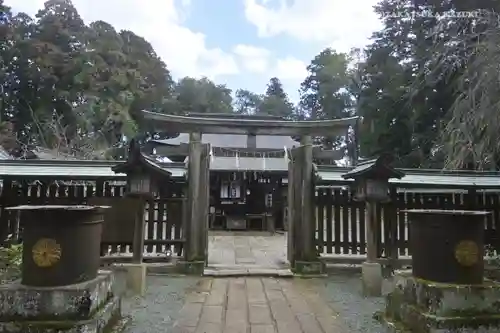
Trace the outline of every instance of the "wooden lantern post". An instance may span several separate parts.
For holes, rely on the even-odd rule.
[[[136,198],[141,202],[140,209],[137,210],[135,219],[134,236],[132,242],[133,246],[133,256],[132,263],[139,264],[143,262],[144,242],[145,235],[144,228],[144,209],[146,201],[152,198],[154,193],[157,189],[157,185],[159,181],[167,180],[171,177],[171,173],[160,166],[153,160],[147,157],[141,153],[139,144],[136,139],[132,139],[129,146],[129,155],[126,163],[112,167],[115,173],[127,173],[127,196]]]
[[[389,192],[389,179],[394,178],[401,179],[405,174],[389,166],[390,158],[387,154],[376,159],[366,161],[357,165],[355,168],[342,176],[345,179],[354,179],[354,184],[355,200],[365,201],[366,205],[365,212],[366,233],[367,245],[367,257],[366,261],[363,265],[363,287],[364,293],[368,296],[380,296],[382,291],[382,271],[380,263],[377,262],[378,257],[377,240],[378,229],[380,226],[380,218],[377,214],[377,203],[382,203],[390,201]]]

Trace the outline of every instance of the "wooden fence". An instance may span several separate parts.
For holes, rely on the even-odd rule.
[[[492,212],[485,220],[485,243],[497,248],[498,232],[500,225],[500,195],[496,193],[417,193],[407,192],[397,193],[393,189],[391,202],[378,206],[379,226],[378,230],[379,252],[380,257],[391,257],[395,250],[399,256],[411,255],[409,247],[409,232],[407,214],[402,211],[409,209],[421,209],[480,210]],[[316,240],[319,253],[325,255],[331,254],[346,255],[366,255],[365,222],[365,203],[355,201],[350,191],[332,188],[317,188],[316,193]]]
[[[396,251],[399,256],[410,255],[409,244],[409,234],[407,217],[403,210],[408,209],[459,209],[482,210],[493,212],[485,220],[485,239],[487,244],[497,247],[498,233],[500,226],[500,195],[496,193],[415,193],[409,192],[397,193],[393,190],[391,202],[379,206],[380,226],[378,230],[379,252],[382,257],[392,257]],[[323,255],[335,254],[342,255],[366,255],[365,222],[365,210],[364,203],[354,201],[350,191],[336,188],[317,188],[315,197],[316,211],[316,237],[318,252]],[[16,213],[3,210],[2,207],[24,204],[86,204],[90,198],[122,198],[125,190],[125,185],[99,180],[76,184],[29,184],[4,179],[2,192],[0,196],[0,236],[4,238],[10,234],[16,238],[23,227],[18,225],[19,220]],[[151,256],[162,257],[169,250],[175,255],[182,255],[184,239],[182,233],[182,212],[172,210],[172,203],[182,198],[182,184],[177,184],[171,191],[148,201],[145,207],[145,249],[146,257]],[[102,254],[108,256],[118,256],[131,253],[131,242],[102,243]]]
[[[38,205],[47,204],[55,205],[62,204],[86,204],[96,198],[102,198],[117,199],[123,197],[126,185],[121,184],[117,185],[112,182],[100,181],[89,181],[82,184],[53,184],[49,185],[43,184],[29,184],[5,180],[0,198],[0,235],[5,239],[9,234],[15,239],[22,238],[22,225],[19,225],[19,219],[16,212],[6,211],[3,207],[26,204]],[[166,209],[171,206],[172,202],[182,200],[182,187],[180,183],[170,191],[147,201],[145,207],[145,259],[149,256],[158,257],[164,257],[169,249],[173,255],[182,255],[183,247],[182,230],[182,210]],[[117,256],[130,255],[132,250],[132,242],[125,242],[101,243],[101,252],[103,256]]]

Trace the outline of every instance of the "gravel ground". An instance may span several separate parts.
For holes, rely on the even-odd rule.
[[[170,332],[177,316],[184,303],[184,297],[187,292],[197,284],[199,278],[192,277],[147,276],[147,291],[144,298],[138,297],[124,297],[123,302],[123,314],[131,317],[131,321],[128,325],[124,333],[145,333]],[[120,282],[118,288],[123,288],[123,280],[119,277]]]
[[[346,324],[352,333],[380,333],[384,331],[381,325],[373,319],[373,314],[377,311],[383,310],[385,303],[384,297],[374,297],[366,298],[362,296],[360,275],[356,274],[347,275],[347,274],[330,276],[321,282],[324,290],[324,297],[331,307],[343,317]],[[384,280],[383,292],[386,294],[390,291],[391,286],[389,280]]]

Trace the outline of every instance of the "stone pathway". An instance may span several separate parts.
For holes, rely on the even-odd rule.
[[[209,232],[208,262],[209,266],[215,265],[232,266],[250,265],[257,266],[264,268],[280,268],[284,267],[287,259],[286,254],[286,247],[287,243],[285,234],[281,234],[277,233],[272,235],[266,232]]]
[[[323,300],[320,296],[314,279],[303,280],[291,279],[257,278],[221,278],[215,279],[205,278],[200,281],[194,291],[186,296],[186,301],[175,322],[173,332],[180,333],[333,333],[346,333],[350,331],[345,328],[342,320]]]
[[[131,321],[123,333],[145,333],[172,332],[172,328],[185,302],[186,297],[191,291],[196,289],[199,278],[195,277],[183,276],[183,278],[163,276],[153,276],[151,275],[147,277],[147,290],[144,297],[139,296],[125,297],[122,302],[123,310],[124,315],[130,316]],[[126,276],[124,272],[117,272],[117,280],[116,293],[126,293],[125,284]]]

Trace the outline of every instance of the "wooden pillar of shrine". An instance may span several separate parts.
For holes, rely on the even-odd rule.
[[[290,263],[292,267],[297,274],[321,274],[323,271],[323,265],[319,260],[315,245],[315,233],[316,227],[314,209],[314,190],[312,140],[311,136],[303,136],[300,147],[296,148],[291,151],[291,159],[289,165],[289,195],[288,199],[289,213],[288,257]]]
[[[199,132],[194,132],[190,134],[187,181],[188,185],[187,192],[187,197],[184,222],[184,236],[185,240],[184,255],[185,263],[184,272],[187,273],[201,274],[205,265],[206,257],[206,225],[208,213],[208,167],[207,163],[208,153],[207,148],[203,146],[201,142],[202,134]]]

